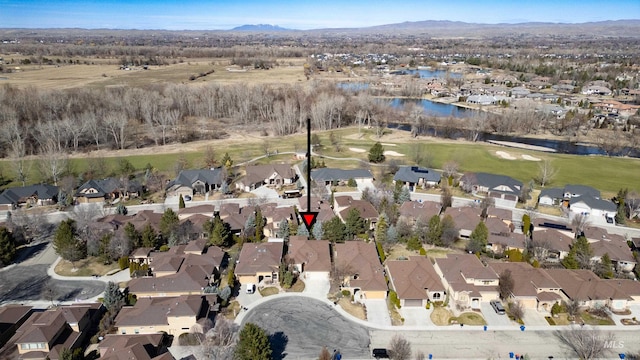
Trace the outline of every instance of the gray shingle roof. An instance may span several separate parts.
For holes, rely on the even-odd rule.
[[[176,178],[168,183],[167,189],[175,185],[181,185],[185,186],[190,187],[198,180],[202,181],[203,183],[221,185],[222,181],[222,172],[220,167],[215,169],[206,169],[186,170],[182,170]]]
[[[34,195],[39,199],[53,199],[57,198],[59,190],[56,186],[45,184],[39,184],[37,185],[33,185],[22,187],[9,188],[0,194],[0,204],[17,204],[20,199],[27,198]]]
[[[577,196],[582,196],[589,195],[596,198],[600,198],[601,194],[600,191],[592,187],[583,185],[572,185],[570,184],[565,186],[564,191],[569,193],[574,194]]]
[[[599,199],[589,195],[584,195],[570,199],[570,205],[580,202],[584,203],[592,209],[595,209],[608,211],[615,212],[617,209],[616,205],[610,201]]]
[[[548,189],[543,189],[540,193],[539,198],[547,196],[553,199],[562,199],[564,195],[564,189],[560,188],[546,188]]]
[[[353,179],[357,179],[368,178],[373,179],[373,176],[369,170],[363,169],[356,169],[346,170],[334,168],[322,168],[318,169],[312,170],[311,175],[312,180],[329,181],[336,181]]]
[[[418,183],[420,179],[424,179],[424,181],[431,182],[439,182],[441,177],[440,172],[431,169],[414,166],[408,166],[399,168],[394,177],[394,181],[401,181],[405,182]]]

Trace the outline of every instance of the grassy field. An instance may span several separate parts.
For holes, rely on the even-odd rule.
[[[615,325],[615,322],[610,318],[605,318],[599,317],[592,315],[585,311],[584,311],[580,313],[580,316],[584,323],[588,325]]]
[[[259,289],[259,291],[262,297],[264,297],[278,294],[279,293],[279,289],[276,287],[266,287],[262,289]]]
[[[102,276],[114,270],[119,269],[117,261],[107,265],[103,264],[100,260],[95,257],[88,257],[76,262],[72,265],[72,263],[62,259],[57,265],[54,270],[58,275],[67,276],[87,276],[98,275]]]
[[[386,149],[406,156],[393,158],[399,164],[413,164],[414,154],[418,149],[431,167],[440,168],[448,161],[456,161],[460,166],[460,171],[486,172],[511,176],[526,183],[534,178],[538,171],[539,162],[522,159],[522,154],[550,160],[559,173],[547,187],[560,186],[567,184],[580,184],[592,186],[602,191],[604,197],[611,197],[621,188],[640,191],[640,159],[597,156],[585,156],[543,153],[501,147],[484,143],[472,143],[461,141],[443,141],[431,138],[412,139],[407,132],[395,130],[380,138]],[[148,164],[172,178],[177,160],[184,157],[191,168],[203,167],[204,148],[209,145],[213,147],[219,159],[228,151],[236,165],[264,154],[263,147],[265,140],[269,141],[271,151],[290,152],[303,149],[306,141],[304,134],[283,137],[248,137],[241,134],[231,134],[229,139],[205,141],[188,144],[177,144],[161,147],[119,151],[102,151],[94,155],[75,155],[70,160],[70,170],[78,175],[86,170],[89,162],[104,157],[104,167],[116,172],[118,159],[125,156],[137,169],[142,169]],[[318,132],[322,146],[315,151],[322,155],[340,158],[345,160],[322,159],[327,166],[346,168],[371,168],[375,176],[380,176],[384,168],[366,163],[367,153],[352,151],[348,148],[369,149],[377,139],[373,138],[370,130],[362,130],[363,137],[359,137],[355,128],[333,130],[340,143],[340,151],[330,144],[329,132]],[[277,155],[259,161],[259,163],[274,162],[292,162],[292,155]],[[36,183],[41,181],[35,162],[31,168],[30,182]],[[3,175],[12,177],[9,161],[5,160],[0,163]],[[519,159],[506,160],[496,155],[496,151],[504,151]]]

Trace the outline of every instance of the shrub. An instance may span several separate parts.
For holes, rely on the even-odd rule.
[[[425,307],[427,310],[430,309],[431,303],[429,302],[428,301]]]
[[[391,303],[399,309],[400,307],[401,309],[400,301],[395,291],[391,290],[389,293],[389,299]]]
[[[386,256],[382,245],[380,242],[376,242],[376,246],[378,254],[379,257],[381,262],[384,263]]]
[[[554,315],[556,315],[562,312],[563,311],[563,307],[560,304],[556,303],[552,306],[551,310],[551,314]]]
[[[164,245],[160,246],[159,251],[161,252],[165,252],[169,250],[169,246],[166,244],[162,244]]]
[[[118,259],[118,263],[120,270],[123,270],[129,267],[129,258],[125,256],[122,257]]]
[[[426,256],[426,251],[422,246],[419,250],[419,254],[422,256]]]
[[[350,291],[345,289],[346,290],[342,290],[341,292],[344,297],[345,295],[345,297],[350,295]]]

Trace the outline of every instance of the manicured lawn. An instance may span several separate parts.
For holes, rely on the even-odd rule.
[[[452,316],[451,312],[447,309],[443,307],[438,306],[434,306],[434,308],[430,316],[431,319],[434,324],[440,326],[445,326],[450,324],[450,320]]]
[[[278,294],[279,293],[279,289],[275,287],[266,287],[262,289],[259,289],[260,294],[264,297]]]

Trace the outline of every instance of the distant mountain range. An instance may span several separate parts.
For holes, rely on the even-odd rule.
[[[461,21],[430,20],[389,24],[368,27],[354,28],[332,28],[305,30],[304,32],[311,33],[321,32],[326,33],[385,33],[410,34],[423,34],[431,36],[485,36],[526,34],[547,35],[551,34],[574,35],[583,35],[587,34],[599,36],[629,36],[636,37],[640,36],[640,20],[625,20],[606,21],[582,23],[562,23],[540,22],[511,23],[489,24],[459,22]],[[234,28],[228,31],[261,32],[274,32],[301,31],[281,27],[277,25],[258,24],[256,25],[244,25]]]
[[[294,31],[294,29],[290,29],[279,27],[281,26],[266,24],[256,24],[258,25],[250,24],[239,26],[232,29],[229,31],[248,31],[253,32],[286,31]]]

